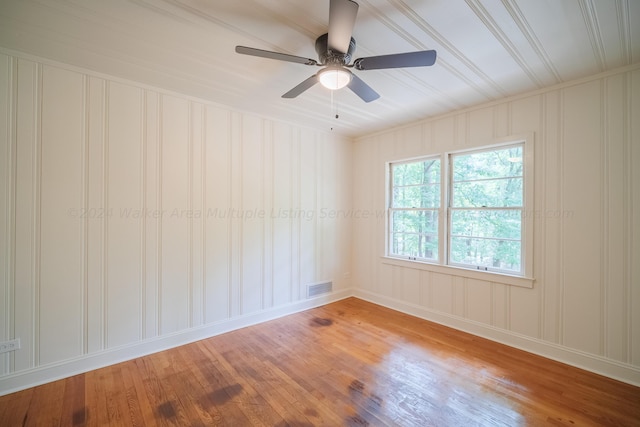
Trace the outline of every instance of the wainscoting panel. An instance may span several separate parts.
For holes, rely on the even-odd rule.
[[[637,174],[634,170],[640,155],[640,126],[634,118],[640,116],[640,72],[636,66],[431,119],[357,139],[354,150],[354,210],[385,211],[385,163],[392,161],[488,145],[508,135],[532,134],[534,141],[534,203],[525,214],[534,224],[533,265],[534,286],[530,289],[460,277],[435,269],[421,266],[423,277],[414,274],[410,265],[385,261],[385,222],[372,220],[354,223],[354,249],[353,270],[357,295],[440,322],[472,331],[499,331],[504,340],[514,345],[524,336],[530,341],[523,347],[554,358],[555,349],[563,349],[565,361],[601,371],[603,364],[610,364],[609,374],[620,376],[619,366],[626,369],[623,379],[638,383],[640,376],[640,291],[640,270],[636,261],[640,256],[640,218],[637,214],[640,198]],[[585,356],[594,362],[580,361]]]
[[[21,215],[13,217],[14,233],[7,229],[6,238],[13,239],[15,264],[7,266],[6,272],[13,275],[14,286],[9,288],[6,294],[11,301],[11,292],[15,301],[24,309],[14,312],[15,306],[9,306],[4,317],[8,327],[4,330],[6,339],[10,339],[12,328],[17,336],[33,336],[36,319],[35,313],[36,293],[35,286],[24,286],[23,284],[36,282],[36,246],[38,231],[37,214],[39,203],[37,195],[40,187],[40,167],[39,160],[35,153],[40,151],[40,140],[36,124],[40,120],[39,101],[41,94],[42,67],[32,61],[16,60],[9,62],[17,66],[14,70],[17,74],[17,84],[11,88],[26,95],[18,103],[14,96],[16,92],[10,91],[15,103],[5,105],[16,109],[16,116],[5,116],[9,123],[19,117],[15,122],[14,132],[11,136],[15,145],[11,144],[13,153],[3,158],[14,162],[10,170],[14,168],[15,179],[13,188],[7,188],[14,198],[16,209]],[[11,359],[13,370],[26,369],[34,366],[36,357],[34,343],[30,340],[20,344],[26,357]],[[32,190],[24,193],[15,193],[17,186]],[[7,246],[8,253],[11,254],[11,246]]]
[[[563,301],[562,344],[591,353],[602,354],[602,329],[604,300],[602,268],[603,246],[601,207],[604,202],[602,189],[603,177],[601,153],[601,145],[604,139],[602,117],[605,105],[602,96],[602,81],[598,80],[562,90],[564,106],[561,119],[563,124],[562,145],[563,170],[561,180],[563,187],[563,210],[573,213],[571,219],[562,223],[563,247]]]
[[[86,290],[86,254],[85,249],[88,218],[83,214],[86,203],[86,178],[85,169],[87,148],[85,135],[86,129],[85,75],[51,66],[44,66],[42,72],[42,102],[38,107],[41,111],[40,150],[35,155],[40,157],[39,190],[35,194],[38,212],[35,222],[39,232],[36,238],[36,258],[37,274],[34,282],[36,310],[36,364],[46,364],[83,355],[85,298]]]
[[[41,62],[0,54],[0,323],[0,341],[20,338],[21,349],[0,355],[0,393],[116,361],[295,311],[348,295],[350,276],[351,142],[340,137],[120,80],[107,78],[46,61]],[[323,281],[333,281],[333,293],[307,299],[306,285]]]
[[[242,253],[240,261],[242,266],[241,273],[242,304],[241,313],[251,313],[262,309],[263,291],[262,287],[264,267],[263,262],[264,234],[264,224],[268,219],[264,213],[264,180],[263,161],[264,151],[263,136],[264,132],[262,120],[256,117],[245,117],[243,121],[241,162],[242,166],[241,190],[242,198],[240,210],[244,214],[241,222],[242,226]]]
[[[231,182],[231,115],[229,111],[211,106],[207,106],[205,110],[205,133],[207,137],[207,142],[204,146],[206,167],[204,171],[204,197],[207,210],[204,220],[204,234],[205,238],[204,255],[204,319],[205,323],[220,321],[231,316],[231,220]]]
[[[15,161],[13,155],[15,151],[14,140],[15,142],[14,116],[16,108],[14,101],[16,67],[14,58],[4,55],[0,55],[0,180],[0,242],[0,308],[3,313],[0,317],[0,340],[4,341],[9,339],[14,316],[13,305],[9,295],[14,282],[12,264],[13,229],[14,225],[11,207],[15,204],[12,189],[13,185]],[[5,375],[13,370],[14,355],[8,353],[0,354],[0,375]],[[27,364],[31,362],[30,357],[31,353],[27,352]],[[26,329],[33,330],[33,325],[26,325]],[[27,294],[27,300],[31,299]]]
[[[107,243],[105,257],[105,285],[106,347],[110,347],[133,343],[141,339],[142,335],[143,291],[143,228],[144,218],[134,213],[142,211],[144,203],[143,182],[144,171],[142,167],[143,151],[143,91],[137,88],[116,83],[109,83],[107,97],[108,101],[106,127],[107,136],[106,143],[106,208],[109,213],[105,219],[105,239]],[[89,218],[90,222],[100,218]]]
[[[192,143],[190,131],[190,114],[189,101],[172,96],[162,95],[160,99],[161,104],[160,155],[160,215],[161,222],[160,233],[160,274],[159,303],[160,335],[176,332],[189,327],[189,301],[191,293],[191,286],[189,274],[190,252],[190,239],[189,226],[191,222],[189,207],[189,203],[192,196],[189,192],[189,154]]]
[[[620,101],[624,106],[623,122],[624,136],[622,147],[624,154],[624,161],[622,166],[624,177],[622,204],[624,223],[622,244],[624,248],[623,259],[624,272],[622,285],[625,297],[621,304],[625,315],[625,327],[624,345],[626,345],[626,358],[635,366],[640,366],[640,302],[640,263],[637,261],[640,257],[640,200],[640,174],[637,169],[640,164],[640,121],[636,119],[640,111],[640,70],[636,69],[631,73],[624,74],[625,81],[623,94],[627,94]]]

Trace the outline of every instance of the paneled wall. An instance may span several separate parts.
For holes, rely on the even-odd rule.
[[[306,285],[332,279],[335,291],[346,291],[350,265],[350,221],[344,213],[350,211],[351,143],[333,135],[235,111],[130,83],[114,80],[55,65],[0,54],[0,341],[20,338],[21,350],[0,355],[0,375],[8,376],[66,364],[115,349],[129,348],[131,356],[154,348],[135,349],[137,345],[199,329],[283,307],[278,316],[301,307],[294,304],[307,299]],[[64,371],[27,379],[24,385]]]
[[[549,355],[604,371],[613,365],[624,369],[613,374],[640,384],[640,203],[640,69],[636,67],[520,97],[433,119],[359,139],[354,146],[354,211],[385,212],[385,162],[491,144],[498,139],[512,135],[533,133],[535,142],[535,205],[526,213],[534,219],[534,285],[531,289],[460,277],[456,275],[390,264],[384,260],[385,216],[374,215],[354,223],[353,275],[359,296],[387,305]]]

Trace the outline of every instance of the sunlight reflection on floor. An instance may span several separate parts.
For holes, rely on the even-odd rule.
[[[525,424],[525,420],[514,403],[505,397],[506,387],[512,395],[515,388],[522,392],[527,392],[524,387],[507,379],[505,373],[499,367],[491,366],[478,360],[460,358],[447,351],[434,351],[408,343],[404,343],[393,348],[380,363],[379,372],[384,372],[384,378],[374,378],[369,386],[376,391],[376,398],[384,402],[381,409],[389,417],[400,425],[493,425],[516,426]],[[368,385],[364,384],[361,391],[362,396],[366,396]]]

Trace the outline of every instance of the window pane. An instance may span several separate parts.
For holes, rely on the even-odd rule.
[[[392,254],[402,256],[423,258],[421,259],[437,260],[438,256],[438,242],[437,235],[405,233],[392,233],[391,244]]]
[[[521,240],[521,210],[454,210],[451,214],[451,234],[455,236],[484,237]]]
[[[453,156],[453,182],[464,181],[492,178],[517,177],[522,177],[522,152],[523,146],[519,146],[511,147],[482,152]]]
[[[416,210],[406,211],[393,211],[392,216],[392,232],[413,233],[426,233],[437,234],[438,230],[438,211],[432,210]]]
[[[401,210],[392,212],[391,221],[391,253],[395,255],[411,257],[416,257],[433,260],[437,260],[438,256],[438,210]]]
[[[523,205],[523,181],[521,177],[515,178],[507,178],[492,180],[453,183],[452,199],[452,207],[518,207]]]
[[[392,171],[393,187],[421,184],[436,183],[440,182],[440,159],[431,159],[429,160],[409,163],[395,164],[392,165]]]
[[[521,242],[517,241],[508,241],[477,238],[457,237],[452,237],[450,248],[450,259],[452,263],[465,264],[474,267],[478,266],[512,271],[517,272],[521,272]]]
[[[440,186],[437,184],[419,185],[404,187],[393,187],[393,202],[392,207],[397,208],[417,208],[421,207],[436,208],[440,206]]]

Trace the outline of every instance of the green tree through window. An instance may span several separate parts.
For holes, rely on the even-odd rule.
[[[391,253],[395,255],[432,260],[438,260],[438,211],[440,207],[440,158],[413,162],[393,164],[391,168],[390,238]]]

